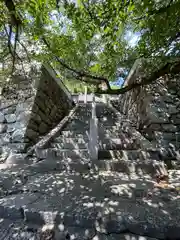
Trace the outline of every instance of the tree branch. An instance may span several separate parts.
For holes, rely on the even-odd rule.
[[[92,75],[86,72],[77,70],[71,67],[67,64],[63,60],[56,56],[50,46],[50,45],[44,37],[42,39],[45,44],[54,55],[55,58],[61,65],[62,66],[72,72],[76,74],[77,76],[76,78],[79,80],[86,82],[90,82],[95,84],[99,84],[103,82],[105,82],[108,89],[111,89],[108,79],[102,76],[98,76]],[[89,80],[84,79],[87,78],[91,79],[91,81]],[[93,80],[95,81],[92,81]]]
[[[96,92],[99,94],[123,94],[131,90],[139,87],[142,86],[150,84],[156,81],[158,78],[163,76],[167,74],[176,74],[180,72],[180,61],[179,61],[174,65],[172,67],[172,63],[168,63],[158,70],[153,73],[149,78],[142,78],[141,82],[137,83],[137,82],[130,84],[120,89],[114,89],[116,90],[108,89],[107,91],[103,91],[99,90]]]
[[[173,0],[170,0],[169,4],[168,5],[157,10],[152,10],[147,12],[149,16],[161,14],[165,12],[173,5],[175,4],[172,4]],[[143,16],[135,18],[134,17],[133,21],[137,21],[141,20],[145,18],[147,18],[147,16]]]

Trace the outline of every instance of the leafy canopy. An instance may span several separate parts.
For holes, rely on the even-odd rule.
[[[18,51],[18,47],[21,46],[22,52],[26,52],[28,58],[40,61],[49,61],[59,72],[62,78],[71,81],[83,81],[97,85],[104,80],[109,88],[109,81],[117,80],[121,76],[130,69],[135,60],[139,58],[147,58],[152,59],[151,63],[159,65],[166,62],[169,57],[173,58],[179,56],[180,42],[180,0],[150,0],[55,0],[0,0],[0,6],[1,12],[0,27],[1,35],[0,33],[1,49],[0,56],[2,61],[6,61],[10,54],[13,60],[13,66],[21,57]],[[30,51],[28,46],[34,46],[34,51]],[[129,39],[129,35],[134,36]],[[158,61],[153,60],[158,57]]]

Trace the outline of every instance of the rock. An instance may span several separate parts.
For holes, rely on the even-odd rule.
[[[33,130],[38,132],[39,125],[34,121],[31,119],[28,123],[28,128],[32,129]]]
[[[3,147],[1,153],[0,158],[0,162],[4,162],[7,158],[9,156],[10,150],[9,148],[5,147]]]
[[[13,114],[14,113],[16,109],[15,105],[11,105],[13,106],[9,106],[4,109],[3,108],[3,113],[6,114]]]
[[[11,138],[10,134],[6,133],[7,134],[2,134],[0,137],[0,145],[3,145],[9,143]]]
[[[7,128],[7,132],[10,133],[14,132],[16,130],[15,125],[15,123],[11,123],[13,124],[8,124]]]
[[[12,142],[23,142],[24,141],[25,129],[17,129],[17,130],[13,132],[12,137]]]
[[[6,162],[5,163],[9,165],[17,164],[21,164],[25,162],[24,157],[25,156],[21,154],[11,153],[10,154],[6,160]]]
[[[28,111],[21,112],[17,115],[17,119],[15,120],[20,121],[27,122],[29,119],[31,112],[32,111],[26,110]]]
[[[16,109],[16,113],[18,113],[26,111],[31,109],[31,103],[27,102],[25,102],[17,104]]]
[[[179,111],[176,106],[177,105],[169,104],[167,105],[168,109],[168,113],[171,114],[175,114],[179,112]]]
[[[3,133],[5,133],[7,129],[7,125],[2,123],[0,123],[0,134]]]
[[[26,133],[26,137],[31,138],[29,139],[33,139],[32,140],[37,138],[39,134],[35,131],[31,129],[27,129]]]
[[[0,123],[4,123],[5,122],[5,118],[3,113],[0,112]]]
[[[46,133],[48,128],[47,124],[46,124],[42,122],[39,127],[39,132],[42,134]]]
[[[172,124],[162,124],[162,126],[165,132],[176,132],[177,130],[176,126]]]
[[[166,239],[172,239],[173,240],[180,239],[180,226],[174,226],[172,225],[167,227]]]
[[[137,235],[129,233],[130,234],[127,233],[123,234],[119,234],[121,235],[114,234],[110,235],[113,236],[115,240],[158,240],[155,238],[153,238],[145,236]]]
[[[42,121],[40,116],[39,115],[35,113],[31,113],[31,114],[30,118],[34,120],[33,121],[37,122],[38,124],[42,122],[40,121]]]
[[[5,116],[5,118],[7,122],[8,123],[12,123],[16,122],[16,115],[14,114],[9,114]]]
[[[15,132],[13,131],[20,129],[18,130],[25,128],[26,127],[24,123],[22,122],[16,122],[14,123],[8,124],[7,128],[7,132],[10,133]]]

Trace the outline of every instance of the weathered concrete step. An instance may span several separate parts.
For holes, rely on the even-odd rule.
[[[86,151],[88,147],[88,143],[84,143],[70,142],[69,143],[67,142],[57,143],[59,142],[54,142],[50,144],[51,148],[63,149],[67,149],[71,150],[76,149],[83,149],[85,150],[86,148]]]
[[[48,158],[52,159],[55,158],[64,159],[68,158],[75,159],[80,158],[89,159],[89,154],[87,150],[88,149],[78,150],[60,149],[55,148],[41,149],[39,148],[35,150],[35,152],[36,156],[41,159]]]
[[[139,142],[138,144],[138,140],[131,139],[127,138],[105,138],[103,139],[99,139],[99,149],[102,150],[132,150],[139,149],[141,146]]]
[[[73,138],[74,137],[66,137],[61,135],[53,139],[52,138],[52,142],[57,143],[69,143],[76,144],[74,143],[80,144],[84,144],[88,142],[89,140],[88,136],[86,136],[88,135],[84,136],[80,134],[81,135]]]
[[[63,131],[59,134],[61,134],[60,136],[72,138],[81,138],[83,139],[88,137],[89,135],[89,131],[84,131],[84,132],[80,129],[75,130],[77,131],[69,131],[71,130],[67,131]]]
[[[76,159],[70,160],[72,159],[66,159],[60,160],[56,158],[55,158],[51,161],[50,162],[48,158],[47,159],[43,159],[43,160],[36,163],[32,164],[26,168],[24,168],[24,172],[23,173],[27,175],[35,174],[35,173],[40,174],[48,173],[52,172],[52,174],[65,171],[72,172],[74,171],[78,173],[85,173],[90,171],[91,165],[89,159],[84,159],[78,158],[80,159]]]
[[[128,134],[128,133],[121,130],[113,130],[99,129],[98,133],[99,139],[108,138],[118,138],[122,139],[121,138],[129,140],[127,139],[133,139],[137,141],[139,141],[137,137],[136,139],[133,135]]]
[[[70,226],[71,227],[64,226],[62,225],[63,230],[59,230],[55,224],[51,225],[46,225],[40,226],[36,224],[30,224],[26,223],[22,220],[18,221],[14,221],[7,219],[3,219],[1,223],[0,230],[1,233],[0,240],[12,240],[16,238],[16,240],[37,240],[42,239],[46,240],[42,237],[48,236],[48,240],[52,236],[54,236],[54,240],[62,240],[66,239],[85,240],[91,239],[93,240],[97,239],[104,240],[128,240],[126,239],[133,240],[139,240],[137,239],[146,240],[159,240],[157,239],[152,239],[148,237],[129,233],[111,234],[109,236],[102,233],[96,232],[96,230],[92,228],[87,229],[83,229],[78,227],[74,227]],[[49,237],[48,235],[49,232]]]
[[[74,126],[70,125],[68,125],[62,130],[65,131],[73,131],[77,133],[77,132],[80,133],[87,132],[85,131],[89,132],[90,126],[88,125],[72,125]]]
[[[135,174],[141,177],[143,177],[146,173],[146,175],[150,175],[152,177],[157,175],[158,174],[164,175],[168,175],[167,169],[165,164],[163,163],[165,162],[149,159],[151,160],[126,160],[122,159],[120,160],[116,159],[118,160],[100,160],[97,162],[97,166],[100,170],[107,171],[121,172],[126,174],[129,175]]]
[[[63,222],[64,226],[68,227],[70,226],[82,228],[93,228],[98,232],[103,232],[108,234],[114,232],[119,233],[130,232],[136,234],[140,234],[151,237],[155,237],[159,239],[180,239],[180,229],[179,225],[180,219],[180,213],[179,202],[176,195],[171,204],[167,204],[165,197],[153,188],[154,183],[143,179],[119,179],[116,185],[112,181],[102,183],[98,178],[92,180],[88,174],[85,178],[79,175],[69,175],[64,173],[60,174],[48,174],[34,175],[30,177],[27,183],[24,187],[27,191],[18,193],[13,195],[9,195],[0,199],[0,218],[23,219],[27,222],[41,225],[47,223],[51,224],[53,223],[58,225]],[[172,194],[170,190],[167,194]],[[151,195],[148,194],[150,191]]]
[[[139,150],[111,150],[99,150],[98,153],[98,158],[101,159],[125,159],[129,160],[148,159],[153,159],[160,160],[160,155],[158,150],[149,150],[145,151]]]

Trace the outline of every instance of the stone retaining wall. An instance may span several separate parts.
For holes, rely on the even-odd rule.
[[[57,125],[68,113],[73,107],[75,103],[71,100],[71,96],[60,80],[56,78],[55,72],[51,69],[44,65],[39,73],[37,78],[32,81],[18,78],[19,81],[13,81],[2,90],[0,102],[0,161],[4,161],[11,152],[21,152],[26,151],[26,148],[36,143],[39,139],[39,137],[44,135]]]
[[[61,80],[57,79],[53,70],[47,67],[42,66],[42,72],[41,77],[37,85],[37,90],[34,101],[30,118],[26,129],[25,138],[29,141],[33,143],[37,142],[39,137],[47,133],[53,128],[68,114],[70,109],[74,106],[73,99],[72,101],[71,96],[60,81]]]
[[[19,81],[19,83],[10,82],[10,84],[3,88],[3,92],[1,96],[0,103],[0,161],[4,161],[11,152],[21,152],[25,149],[24,135],[25,129],[26,129],[34,99],[35,91],[32,86],[32,82],[28,81],[27,79],[23,79],[23,81]]]
[[[168,76],[158,79],[155,83],[145,87],[141,87],[128,92],[120,96],[118,102],[111,102],[122,113],[126,114],[127,118],[131,120],[138,130],[148,139],[156,143],[157,147],[163,147],[172,146],[177,150],[180,146],[180,74],[172,77]],[[128,83],[138,80],[138,70],[133,74],[131,74],[131,78],[128,79]]]

